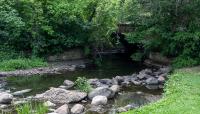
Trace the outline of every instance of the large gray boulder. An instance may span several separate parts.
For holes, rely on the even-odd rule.
[[[38,95],[37,94],[35,98],[41,100],[47,100],[53,103],[58,104],[62,104],[69,103],[78,102],[84,99],[87,95],[87,93],[83,92],[75,91],[71,91],[59,88],[51,88],[51,89],[42,94]]]
[[[67,104],[64,105],[55,110],[55,113],[60,114],[70,114],[69,108]]]
[[[71,113],[74,114],[81,114],[85,111],[85,107],[84,106],[80,104],[78,104],[74,105],[71,109]]]
[[[94,105],[106,105],[108,100],[106,96],[95,96],[92,100],[91,104]]]
[[[13,99],[13,95],[10,94],[5,92],[1,92],[3,93],[0,93],[0,104],[11,104],[11,103]]]
[[[110,88],[106,87],[99,87],[91,91],[88,95],[89,99],[93,100],[92,99],[96,96],[100,96],[98,95],[105,96],[108,98],[113,98],[115,94],[115,92],[113,92]]]

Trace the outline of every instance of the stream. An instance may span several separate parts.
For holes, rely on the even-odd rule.
[[[51,75],[44,75],[38,76],[38,75],[23,77],[10,77],[6,79],[7,84],[6,85],[4,89],[9,90],[13,92],[26,89],[32,89],[32,91],[22,96],[19,96],[22,98],[30,96],[33,96],[37,94],[42,93],[49,89],[51,87],[58,87],[63,84],[63,81],[67,79],[68,80],[74,81],[79,77],[85,77],[88,79],[95,78],[102,79],[107,78],[111,79],[116,76],[121,76],[130,75],[134,73],[137,73],[143,69],[147,68],[146,66],[116,57],[106,57],[103,61],[100,67],[95,67],[90,65],[83,69],[76,69],[75,71],[71,72],[65,72],[61,74]],[[150,90],[144,87],[140,86],[130,86],[122,88],[120,92],[115,98],[108,101],[108,105],[105,106],[104,109],[101,114],[115,114],[115,109],[119,107],[123,107],[129,104],[133,104],[137,107],[138,107],[142,106],[151,102],[155,102],[157,100],[161,98],[162,90]],[[86,103],[83,103],[86,108],[89,109],[86,113],[87,114],[100,114],[91,109],[90,111],[91,104],[90,106],[90,102]],[[57,62],[59,63],[50,63],[53,64],[57,64],[55,65],[64,64],[62,63]],[[70,62],[70,64],[75,64],[73,63]],[[67,61],[66,64],[69,63]]]

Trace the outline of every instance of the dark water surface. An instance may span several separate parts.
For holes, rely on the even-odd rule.
[[[11,77],[7,79],[7,88],[11,90],[12,92],[15,91],[27,89],[32,89],[32,91],[24,96],[23,97],[27,96],[34,95],[41,93],[49,89],[49,87],[57,87],[61,85],[65,79],[74,81],[79,77],[83,77],[83,76],[89,79],[92,78],[97,78],[101,79],[106,78],[110,78],[120,75],[118,76],[128,75],[139,72],[141,70],[147,67],[144,66],[127,60],[116,58],[111,58],[107,57],[103,62],[101,66],[102,67],[88,67],[84,69],[79,69],[75,71],[71,72],[65,72],[64,74],[56,75],[30,76],[32,77]],[[107,109],[111,109],[103,114],[112,114],[112,110],[116,107],[127,106],[125,105],[133,103],[139,106],[141,106],[145,104],[153,101],[157,99],[161,96],[162,91],[160,90],[149,90],[143,87],[139,87],[133,86],[129,87],[123,88],[119,95],[114,99],[109,101],[109,105],[108,105]],[[90,103],[86,103],[86,107],[90,107]],[[88,114],[97,114],[93,112],[92,112],[88,112]]]

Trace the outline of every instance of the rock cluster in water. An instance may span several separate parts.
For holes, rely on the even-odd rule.
[[[146,69],[141,71],[137,74],[133,74],[129,76],[117,76],[112,79],[89,79],[88,82],[93,88],[90,92],[86,93],[87,92],[82,92],[78,90],[68,90],[70,89],[74,86],[74,82],[73,82],[69,80],[65,80],[63,84],[57,88],[51,88],[45,92],[41,94],[39,94],[33,97],[27,98],[26,99],[45,101],[44,105],[49,107],[51,113],[48,114],[80,114],[89,110],[95,111],[99,111],[103,110],[101,107],[106,105],[109,99],[113,99],[118,92],[119,92],[121,87],[132,85],[140,86],[144,86],[150,89],[156,89],[163,88],[163,85],[167,78],[168,73],[170,72],[170,68],[168,67],[163,67],[165,68],[156,69],[158,70]],[[0,92],[0,108],[7,105],[8,104],[15,104],[26,103],[23,101],[14,102],[14,96],[22,95],[23,94],[32,90],[28,89],[26,90],[18,91],[13,93],[5,92]],[[121,112],[129,110],[137,107],[137,106],[129,104],[128,106],[122,107],[117,108],[117,112]],[[86,102],[91,102],[91,108],[87,110],[82,104]],[[69,105],[74,104],[73,107]]]
[[[145,69],[141,71],[137,74],[133,74],[129,76],[117,76],[112,79],[89,79],[88,82],[94,87],[111,87],[113,85],[126,86],[130,85],[143,86],[147,87],[149,89],[162,89],[163,87],[163,85],[167,78],[168,73],[170,72],[170,68],[169,67],[165,67],[157,70],[147,69]]]

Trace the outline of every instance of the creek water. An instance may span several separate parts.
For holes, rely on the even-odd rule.
[[[99,79],[108,78],[112,79],[113,77],[118,76],[130,75],[138,72],[146,67],[143,65],[129,61],[125,59],[121,59],[117,57],[106,57],[103,61],[100,67],[97,67],[89,66],[83,69],[77,69],[76,71],[70,72],[66,72],[62,74],[52,75],[33,76],[25,77],[10,77],[6,79],[7,81],[6,89],[8,89],[12,92],[20,90],[28,89],[32,89],[33,90],[29,93],[28,93],[20,97],[34,96],[34,95],[42,93],[47,90],[51,87],[57,87],[61,85],[62,85],[63,81],[67,79],[68,80],[74,81],[79,77],[83,77],[83,76],[89,79],[92,78],[97,78]],[[150,90],[143,87],[133,86],[129,86],[131,87],[126,87],[122,88],[120,94],[116,96],[117,97],[113,99],[108,101],[108,105],[104,108],[103,114],[111,114],[115,113],[114,109],[118,107],[122,107],[133,103],[137,106],[141,106],[159,99],[161,97],[162,91],[163,90]],[[93,111],[88,111],[87,114],[99,114]],[[84,104],[87,108],[91,107],[89,102]]]

